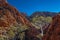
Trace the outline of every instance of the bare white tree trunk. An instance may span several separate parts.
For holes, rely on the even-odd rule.
[[[43,36],[43,28],[41,26],[41,36]]]

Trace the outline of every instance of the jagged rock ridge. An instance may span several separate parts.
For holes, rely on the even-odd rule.
[[[54,12],[50,12],[46,11],[48,12],[42,11],[44,12],[37,11],[35,12],[29,17],[32,18],[37,16],[41,16],[48,17],[48,16],[52,17],[58,14],[59,13]]]

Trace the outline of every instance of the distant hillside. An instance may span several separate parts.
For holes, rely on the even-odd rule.
[[[36,11],[38,12],[35,12],[29,17],[33,18],[31,17],[42,16],[46,16],[44,17],[51,16],[52,17],[58,14],[59,13],[51,12],[42,12]]]

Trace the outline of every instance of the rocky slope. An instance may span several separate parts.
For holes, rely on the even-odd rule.
[[[46,35],[49,35],[48,37],[50,37],[49,40],[50,40],[51,37],[51,40],[52,40],[51,36],[53,37],[53,34],[51,36],[48,34],[48,32],[50,33],[50,31],[47,31],[47,29],[50,30],[50,24],[52,22],[51,27],[52,29],[51,29],[51,32],[55,26],[53,26],[53,28],[52,28],[52,25],[55,25],[56,20],[58,20],[58,22],[57,22],[58,24],[57,24],[59,28],[59,25],[58,25],[59,23],[58,22],[60,21],[59,18],[60,16],[58,15],[58,16],[55,16],[55,15],[57,15],[57,13],[51,13],[51,12],[35,12],[35,13],[33,13],[33,15],[30,18],[29,17],[27,17],[27,15],[25,13],[22,13],[22,12],[18,12],[17,9],[15,8],[14,7],[8,4],[8,2],[6,0],[0,0],[0,40],[40,40],[43,35],[43,32],[44,34],[47,34],[45,35],[46,36],[46,38],[45,37],[43,37],[43,40],[44,40],[44,38],[45,38],[45,40],[47,40],[47,36]],[[52,21],[52,17],[53,17],[53,21]],[[53,16],[55,16],[54,18]],[[56,30],[57,31],[58,28]],[[47,33],[46,32],[47,31]],[[49,28],[49,29],[48,28]],[[55,30],[55,29],[54,29]],[[57,34],[57,33],[56,34]],[[55,35],[55,34],[54,34]],[[55,40],[55,39],[54,39]],[[56,40],[57,40],[57,39]]]
[[[43,40],[60,40],[60,14],[55,16],[51,19],[53,19],[51,24],[48,29],[48,30],[42,39]]]
[[[36,36],[40,34],[40,32],[30,23],[24,15],[20,13],[12,6],[8,4],[6,0],[0,0],[0,40],[21,40],[19,39],[23,40],[24,34],[28,37],[25,37],[29,39],[27,40],[31,40],[32,37],[34,39],[32,40],[37,40],[38,37]],[[26,40],[25,38],[24,40]],[[26,30],[27,30],[27,31],[26,32]],[[20,36],[19,37],[19,35],[20,35]]]

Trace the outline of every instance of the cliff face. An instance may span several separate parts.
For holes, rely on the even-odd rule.
[[[2,19],[3,17],[5,22],[6,20],[7,23],[6,24],[13,25],[18,24],[16,23],[21,24],[19,23],[25,24],[31,26],[31,24],[25,17],[25,16],[18,12],[13,6],[9,5],[6,1],[2,0],[3,1],[0,1],[1,2],[0,7],[0,14]],[[3,23],[4,25],[5,23],[4,21]],[[1,26],[2,26],[2,25],[1,24]]]
[[[51,24],[48,29],[48,30],[42,39],[43,40],[60,40],[60,15],[57,15],[53,17],[53,20]]]
[[[26,32],[24,30],[26,26],[24,26],[24,28],[22,28],[23,31],[26,33],[26,36],[28,36],[27,38],[28,38],[28,40],[31,40],[29,38],[32,38],[35,37],[40,33],[25,17],[25,16],[24,16],[16,10],[15,8],[11,6],[6,2],[6,0],[0,0],[0,27],[1,29],[0,29],[0,39],[1,39],[1,37],[6,37],[7,39],[6,40],[9,40],[9,39],[11,40],[14,39],[16,37],[16,35],[19,36],[18,34],[19,34],[20,31],[21,31],[21,28],[22,26],[19,25],[19,24],[26,25],[29,27],[29,30]],[[15,39],[15,40],[18,40],[18,38]],[[18,26],[14,26],[14,25],[18,25]],[[5,33],[3,34],[3,32]],[[1,36],[1,35],[3,35]],[[35,40],[35,38],[34,39]],[[19,32],[18,31],[19,31]],[[21,34],[20,34],[21,35]],[[20,36],[21,37],[21,36]],[[5,39],[4,40],[5,40]]]
[[[11,6],[4,0],[1,1],[1,0],[0,1],[0,24],[1,22],[0,26],[7,27],[11,25],[16,25],[14,24],[21,23],[26,24],[26,23],[28,20],[24,17],[22,16],[24,15],[20,15],[22,14],[18,12],[15,8]],[[2,24],[3,22],[3,26]]]

